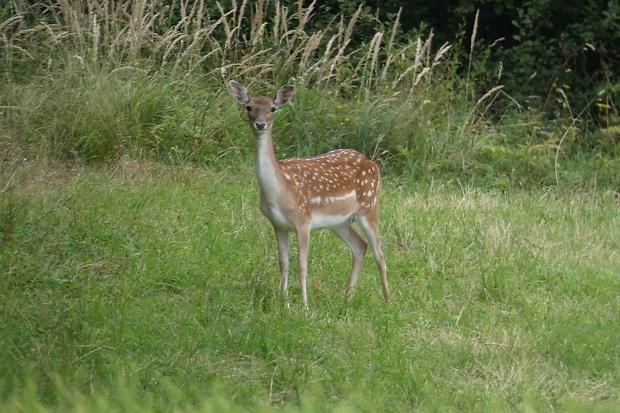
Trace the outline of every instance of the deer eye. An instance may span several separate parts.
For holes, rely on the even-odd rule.
[[[245,109],[249,112],[253,111],[251,110],[253,109],[249,106],[245,106]]]
[[[270,109],[270,110],[272,113],[276,111],[276,107],[275,106]]]

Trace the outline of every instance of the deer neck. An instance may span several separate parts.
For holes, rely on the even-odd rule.
[[[273,146],[271,132],[269,131],[255,131],[255,137],[257,142],[256,159],[256,177],[263,196],[270,200],[280,196],[283,190],[284,179],[281,167],[276,158]]]

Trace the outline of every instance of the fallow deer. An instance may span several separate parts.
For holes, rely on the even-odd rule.
[[[274,112],[289,101],[295,91],[293,86],[283,86],[274,98],[262,96],[251,97],[243,84],[231,80],[228,85],[233,96],[247,111],[250,126],[256,140],[256,176],[260,190],[260,209],[273,225],[278,246],[281,281],[280,287],[286,298],[288,294],[289,245],[289,232],[295,232],[298,240],[298,259],[297,266],[303,304],[308,309],[306,281],[310,231],[317,228],[329,228],[348,245],[352,252],[352,266],[346,296],[351,295],[358,281],[368,243],[355,230],[351,224],[358,223],[371,247],[381,277],[384,299],[389,302],[385,260],[378,237],[379,200],[381,187],[381,173],[378,165],[357,151],[350,149],[335,150],[315,157],[277,160],[273,149],[272,134]]]

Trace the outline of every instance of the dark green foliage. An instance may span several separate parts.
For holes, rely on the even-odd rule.
[[[401,41],[421,27],[427,33],[431,28],[440,42],[453,42],[463,35],[463,48],[459,57],[462,67],[467,67],[469,55],[469,38],[474,30],[474,17],[480,12],[474,35],[477,48],[484,48],[496,42],[497,46],[490,51],[486,65],[478,67],[477,76],[494,78],[500,61],[503,67],[503,78],[509,94],[518,98],[539,95],[537,105],[552,113],[556,107],[554,94],[548,95],[552,85],[570,85],[577,95],[575,103],[581,107],[596,95],[603,102],[612,101],[615,109],[620,105],[620,96],[617,90],[620,72],[620,4],[616,1],[588,0],[574,4],[549,0],[530,0],[519,2],[512,0],[485,0],[473,1],[453,0],[445,2],[411,1],[400,0],[386,3],[378,1],[364,2],[363,13],[368,23],[357,25],[354,39],[361,43],[368,40],[384,22],[393,22],[400,9],[399,23],[402,29]],[[357,8],[360,2],[349,0],[322,1],[319,9],[325,13],[317,13],[315,25],[321,27],[336,13],[351,15]],[[591,108],[590,117],[599,119],[596,108]]]

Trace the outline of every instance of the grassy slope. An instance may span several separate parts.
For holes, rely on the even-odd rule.
[[[619,309],[620,227],[617,198],[596,192],[572,193],[532,191],[496,192],[386,180],[382,209],[382,232],[394,304],[383,303],[378,274],[369,255],[356,297],[349,305],[341,300],[350,266],[347,248],[328,232],[313,232],[309,287],[311,313],[303,312],[293,276],[291,309],[286,309],[279,297],[275,243],[268,222],[259,215],[252,168],[244,166],[211,170],[161,165],[125,160],[109,168],[62,170],[25,167],[1,175],[0,223],[3,239],[0,250],[0,311],[0,402],[4,411],[214,411],[279,407],[312,411],[335,407],[355,411],[403,410],[478,411],[575,410],[617,411],[620,407]]]

